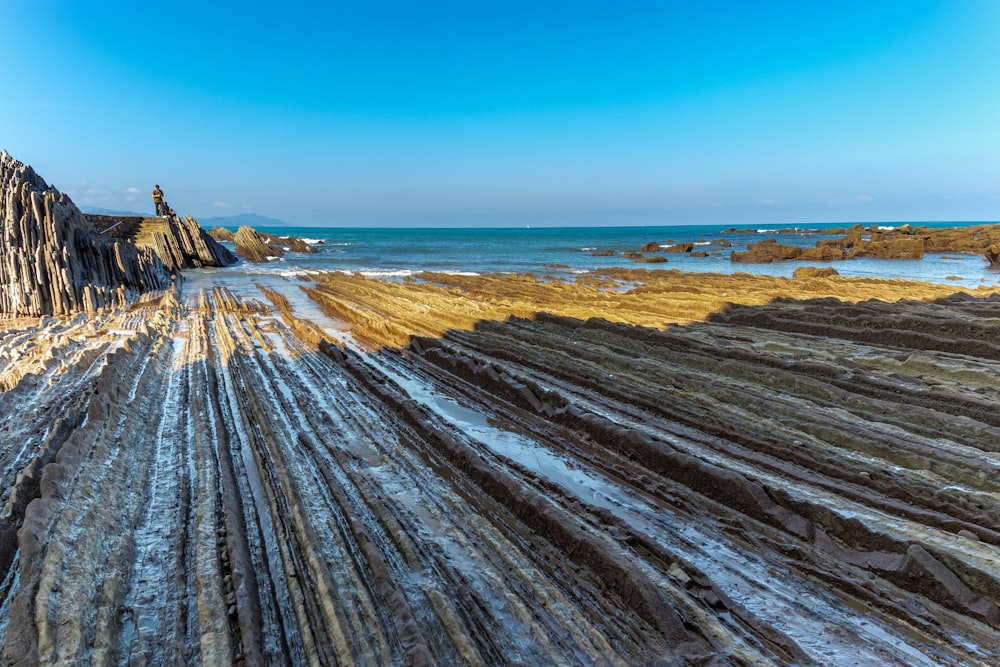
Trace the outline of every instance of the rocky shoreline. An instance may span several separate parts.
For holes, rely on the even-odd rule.
[[[1000,452],[1000,388],[1000,291],[802,271],[795,279],[616,268],[572,282],[526,275],[472,276],[427,273],[399,283],[334,272],[258,285],[207,275],[171,285],[165,265],[147,249],[127,254],[121,240],[96,240],[79,230],[77,249],[118,248],[124,267],[160,267],[156,285],[96,283],[99,293],[121,294],[84,314],[11,313],[0,324],[0,658],[4,664],[335,664],[990,665],[1000,663]],[[86,224],[52,189],[21,187],[28,199],[5,194],[5,220]]]

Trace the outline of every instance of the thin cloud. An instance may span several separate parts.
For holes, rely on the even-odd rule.
[[[213,201],[211,205],[215,208],[221,208],[228,209],[233,207],[232,204],[226,202],[220,201]]]
[[[125,191],[126,193],[135,195],[141,193],[141,191],[139,188],[132,186],[133,187],[128,187]]]

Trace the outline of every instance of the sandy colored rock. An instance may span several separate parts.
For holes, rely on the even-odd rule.
[[[234,232],[224,227],[216,226],[208,231],[209,235],[217,241],[222,242],[234,242]]]
[[[281,257],[285,254],[281,246],[268,244],[261,235],[249,226],[240,226],[234,236],[234,242],[236,246],[236,253],[248,261],[257,263],[264,262],[273,257]]]
[[[997,664],[1000,525],[999,388],[1000,295],[993,291],[874,279],[809,280],[617,268],[571,282],[533,277],[426,274],[398,283],[342,274],[320,275],[309,294],[326,314],[314,310],[297,283],[211,285],[212,273],[197,276],[199,290],[141,297],[129,309],[70,317],[0,319],[0,553],[1,657],[5,664],[564,664],[831,664]]]
[[[146,248],[156,253],[168,268],[177,270],[228,266],[236,262],[236,258],[231,251],[219,244],[214,238],[204,231],[195,219],[187,215],[182,221],[164,217],[145,218],[133,239],[137,247]]]
[[[835,269],[831,267],[816,267],[807,266],[803,267],[798,267],[793,271],[793,279],[824,278],[839,275],[839,272]]]
[[[69,198],[48,185],[31,167],[16,160],[4,151],[0,155],[0,296],[0,313],[20,315],[66,315],[76,312],[92,312],[108,306],[123,306],[142,292],[168,289],[171,279],[162,262],[151,252],[97,233]]]
[[[799,258],[806,250],[799,246],[781,244],[774,238],[747,245],[747,250],[742,252],[733,250],[730,254],[731,261],[746,263],[766,263]]]

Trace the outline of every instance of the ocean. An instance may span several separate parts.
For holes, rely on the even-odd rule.
[[[370,277],[395,280],[424,271],[456,273],[531,273],[571,279],[605,267],[676,269],[687,272],[750,273],[789,278],[797,266],[833,266],[841,275],[875,278],[910,279],[970,287],[998,284],[1000,273],[990,269],[981,256],[950,254],[927,254],[923,260],[887,260],[864,258],[827,263],[788,261],[765,264],[734,263],[730,259],[730,250],[745,250],[747,244],[775,237],[782,243],[813,246],[817,240],[841,235],[788,230],[791,226],[763,226],[726,232],[731,226],[687,226],[504,228],[462,229],[272,227],[258,230],[279,235],[305,238],[315,245],[316,254],[289,253],[266,264],[241,263],[220,271],[251,277],[261,275],[296,277],[311,271],[359,272]],[[701,258],[687,253],[665,253],[666,263],[639,263],[622,254],[639,250],[651,240],[661,245],[690,242],[709,255]],[[972,226],[982,222],[898,223],[876,223],[883,228],[905,225],[941,227]],[[831,223],[799,227],[803,230],[844,228],[856,223]],[[716,243],[720,239],[733,244],[729,248]],[[609,251],[613,254],[594,256]]]

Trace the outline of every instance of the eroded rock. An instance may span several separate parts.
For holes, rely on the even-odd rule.
[[[138,293],[169,288],[172,279],[160,259],[151,251],[97,233],[69,197],[50,186],[29,166],[16,160],[4,151],[0,155],[0,312],[21,315],[66,315],[80,311],[92,312],[102,307],[125,305]]]

